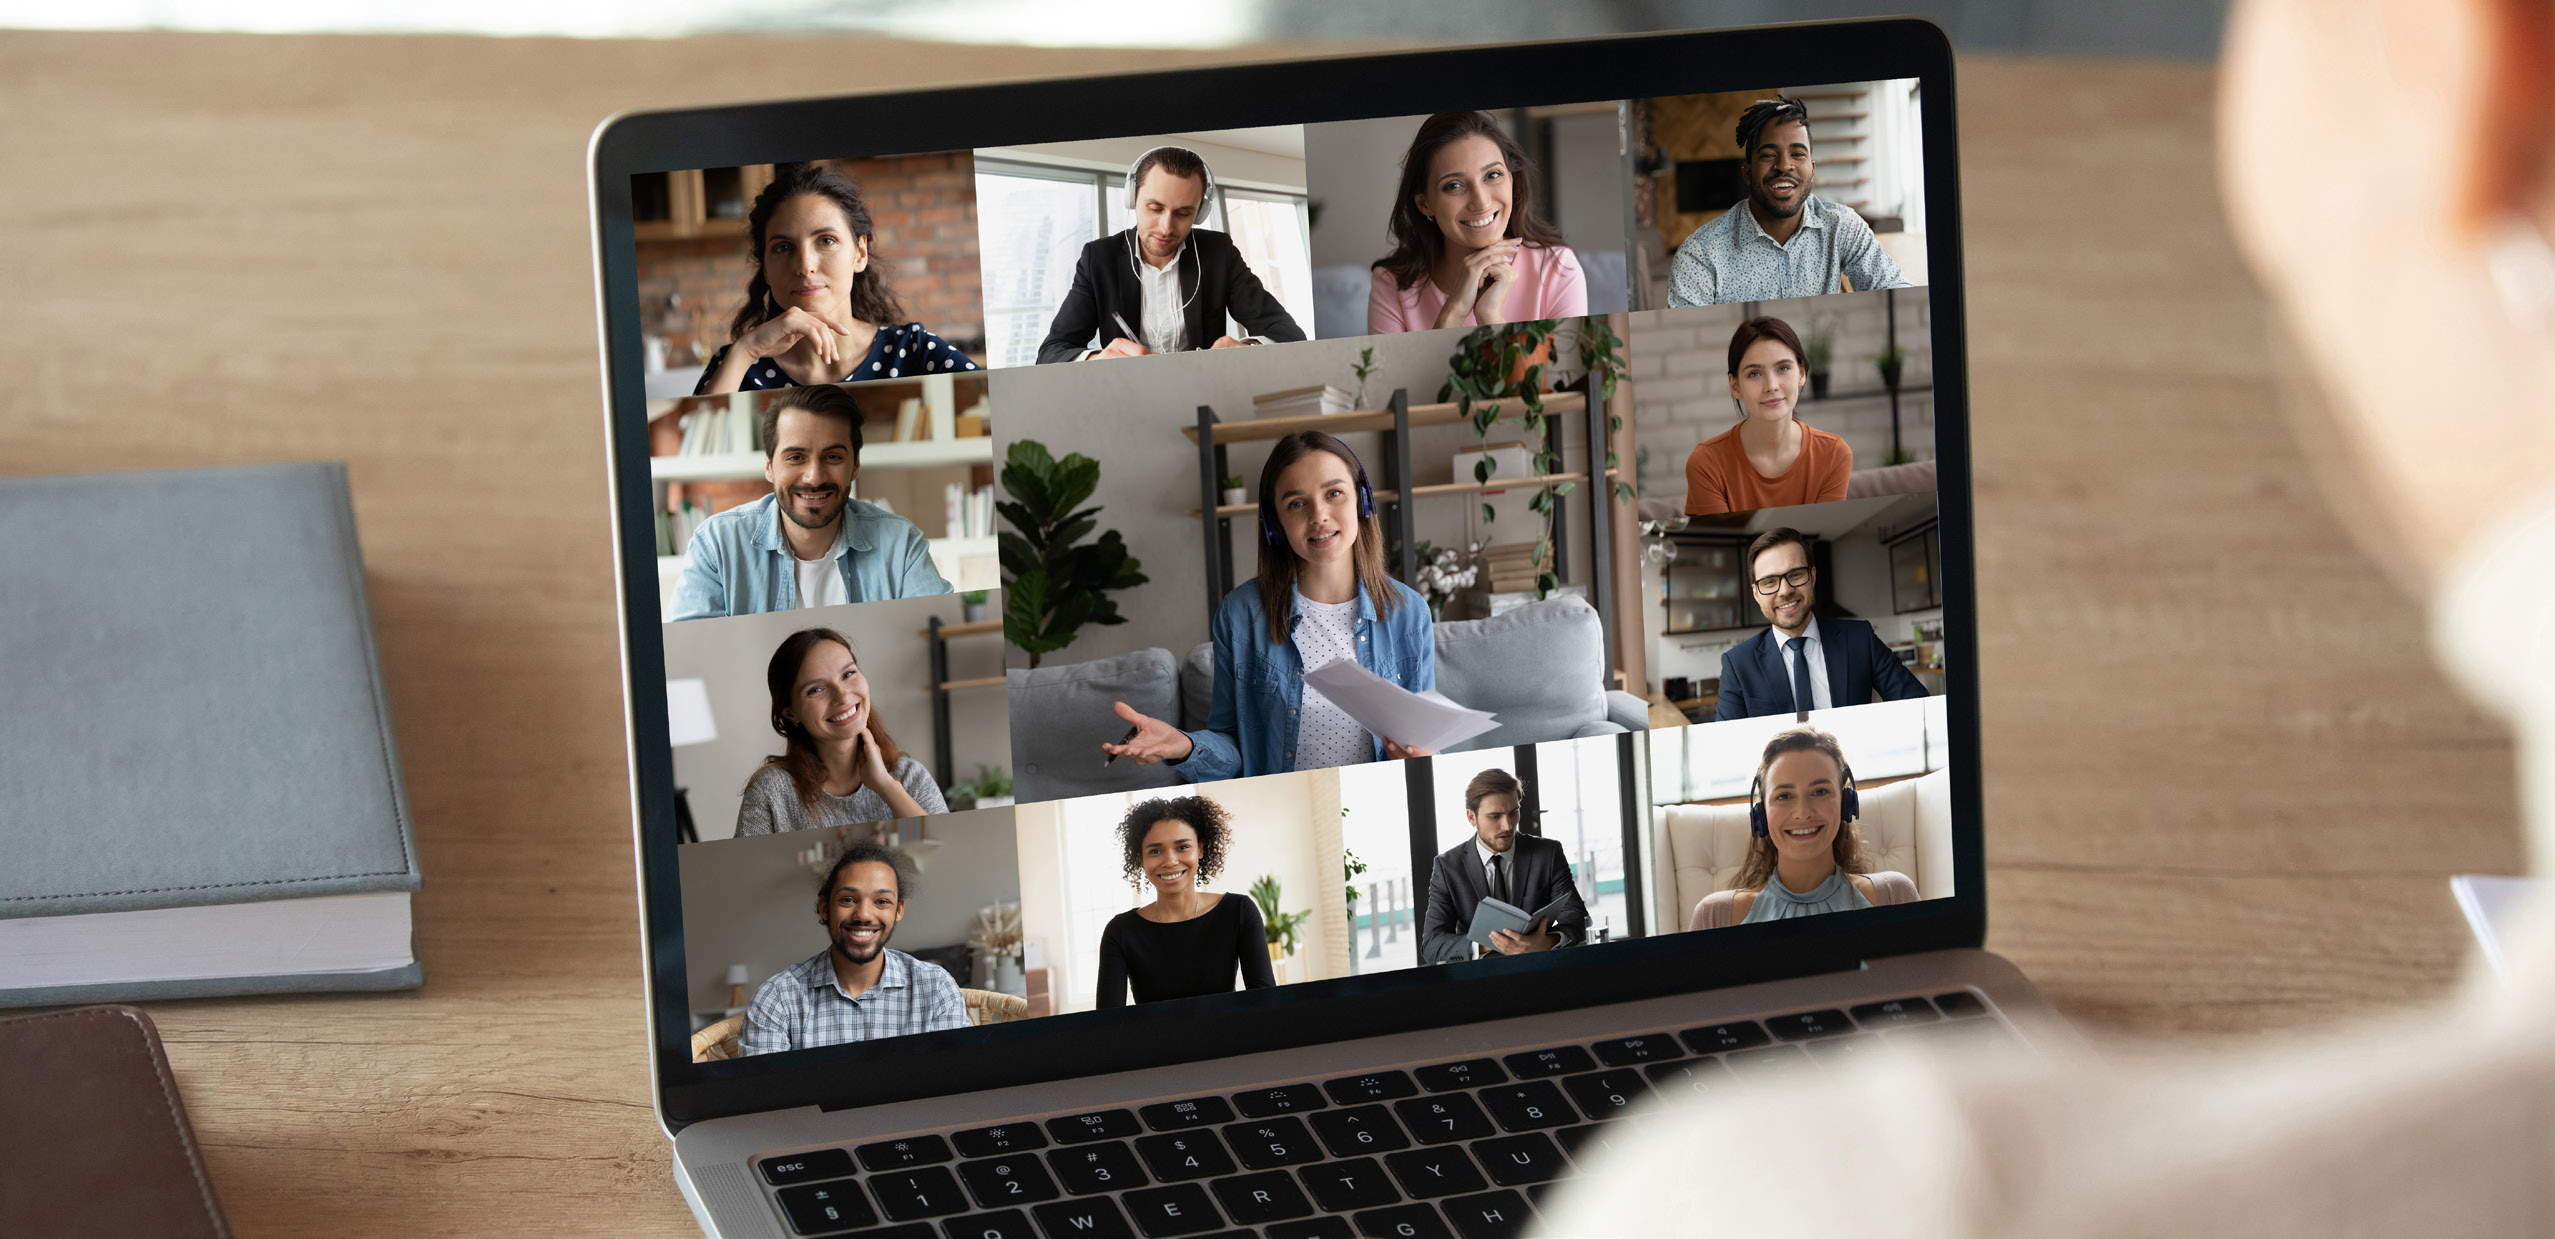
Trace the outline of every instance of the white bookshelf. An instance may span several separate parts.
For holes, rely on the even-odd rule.
[[[993,439],[989,436],[865,444],[859,455],[862,470],[921,468],[993,464]],[[763,477],[764,457],[760,452],[659,456],[649,458],[652,480],[664,482],[714,481],[756,479]]]

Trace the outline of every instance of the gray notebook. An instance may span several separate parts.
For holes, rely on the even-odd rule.
[[[0,480],[0,1006],[314,990],[408,988],[422,981],[407,904],[420,876],[377,664],[343,465],[313,463],[151,473]]]

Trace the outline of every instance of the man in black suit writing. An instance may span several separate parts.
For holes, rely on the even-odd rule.
[[[1453,962],[1475,958],[1479,951],[1469,937],[1475,911],[1484,897],[1495,897],[1530,914],[1560,899],[1561,905],[1546,922],[1538,921],[1525,932],[1493,931],[1493,948],[1501,954],[1520,954],[1576,944],[1584,940],[1589,916],[1576,891],[1563,847],[1556,841],[1519,833],[1522,787],[1508,772],[1491,768],[1474,777],[1465,790],[1466,815],[1476,835],[1438,857],[1432,866],[1421,948],[1423,962]]]
[[[1760,535],[1748,550],[1750,589],[1772,627],[1723,653],[1715,721],[1865,704],[1875,695],[1893,701],[1928,696],[1923,684],[1904,668],[1867,622],[1833,617],[1822,620],[1811,614],[1816,582],[1805,536],[1791,528],[1777,528]]]
[[[1302,341],[1306,336],[1281,303],[1262,286],[1226,233],[1194,227],[1213,191],[1213,174],[1201,157],[1184,148],[1164,146],[1146,152],[1131,169],[1129,183],[1134,226],[1085,245],[1077,263],[1074,280],[1038,350],[1039,364],[1255,344],[1261,340]],[[1253,337],[1239,339],[1224,332],[1228,316]]]

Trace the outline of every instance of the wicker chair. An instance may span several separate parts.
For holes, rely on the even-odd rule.
[[[971,1024],[980,1025],[1018,1020],[1026,1017],[1028,1008],[1027,998],[998,992],[967,988],[962,989]]]
[[[739,1041],[745,1018],[741,1014],[723,1019],[693,1035],[691,1043],[693,1062],[702,1062],[729,1059],[741,1056]],[[1028,1006],[1026,998],[998,992],[961,988],[971,1025],[1005,1022],[1026,1018]]]
[[[743,1014],[725,1018],[694,1034],[691,1041],[692,1061],[699,1062],[729,1059],[741,1056],[739,1040],[744,1023]]]

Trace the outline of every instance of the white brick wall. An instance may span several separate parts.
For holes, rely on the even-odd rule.
[[[1730,335],[1746,316],[1765,315],[1782,318],[1806,339],[1817,320],[1835,325],[1829,399],[1803,398],[1798,415],[1805,424],[1843,436],[1854,451],[1857,468],[1874,468],[1889,462],[1890,405],[1873,360],[1888,341],[1890,302],[1895,300],[1897,340],[1908,356],[1902,370],[1899,410],[1901,441],[1911,460],[1933,457],[1932,393],[1932,380],[1926,291],[1922,288],[1736,305],[1633,313],[1628,346],[1635,440],[1650,453],[1643,494],[1658,496],[1683,496],[1684,462],[1696,444],[1731,427],[1739,415],[1728,395],[1726,358]]]

